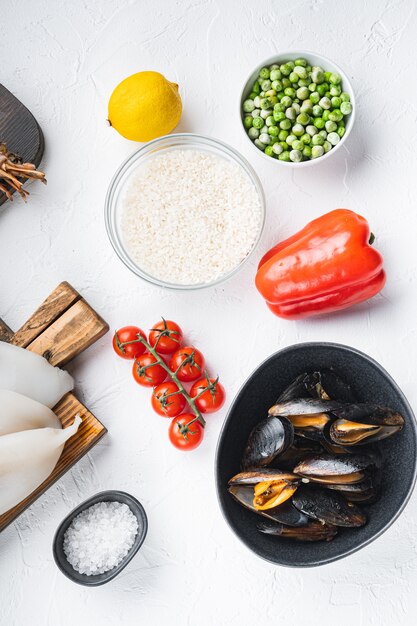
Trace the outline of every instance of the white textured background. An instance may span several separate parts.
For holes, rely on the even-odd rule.
[[[0,212],[0,315],[15,329],[63,278],[71,282],[109,322],[112,328],[131,323],[147,328],[161,315],[176,319],[204,352],[213,371],[220,374],[230,399],[258,363],[280,347],[306,340],[329,340],[353,345],[374,357],[391,373],[417,408],[415,353],[417,346],[417,214],[416,123],[417,111],[416,52],[417,13],[414,0],[294,0],[290,2],[254,0],[135,1],[117,0],[54,1],[2,0],[1,81],[34,112],[45,133],[48,186],[32,185],[28,205],[17,199]],[[223,521],[216,500],[213,475],[215,446],[226,411],[209,417],[204,446],[190,455],[181,454],[168,445],[165,420],[151,413],[148,392],[134,385],[129,364],[113,357],[109,334],[71,365],[79,395],[108,427],[109,436],[0,536],[0,626],[157,625],[166,622],[180,626],[251,626],[256,623],[321,626],[413,624],[417,607],[417,496],[413,498],[398,522],[372,545],[343,561],[313,570],[284,570],[259,560],[236,539]],[[111,175],[137,145],[123,139],[105,125],[107,99],[115,85],[128,74],[155,68],[180,85],[185,111],[179,130],[200,132],[221,138],[243,152],[260,175],[267,197],[267,228],[259,253],[324,212],[343,205],[367,216],[386,260],[389,283],[380,297],[347,313],[297,324],[272,317],[252,286],[257,257],[238,276],[220,288],[196,293],[168,293],[143,283],[128,272],[111,251],[103,223],[103,201]],[[292,172],[258,156],[243,136],[237,114],[237,97],[245,77],[259,61],[282,49],[320,51],[341,65],[352,79],[358,102],[357,123],[346,147],[321,165]],[[149,532],[144,547],[123,574],[105,587],[89,590],[72,584],[55,569],[50,546],[57,524],[78,502],[106,487],[129,490],[143,502],[149,517]]]

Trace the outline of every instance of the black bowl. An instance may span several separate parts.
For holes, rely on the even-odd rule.
[[[260,365],[241,388],[230,409],[222,430],[217,448],[216,467],[217,492],[222,511],[227,522],[244,544],[261,557],[276,564],[293,567],[310,567],[332,562],[355,552],[381,535],[397,518],[404,508],[412,492],[416,478],[416,460],[417,432],[414,414],[404,395],[388,373],[370,357],[350,347],[329,343],[305,343],[288,347],[274,354]],[[302,372],[331,368],[350,384],[359,401],[372,401],[397,409],[405,417],[405,427],[398,435],[381,442],[380,446],[384,456],[383,487],[380,499],[376,503],[364,507],[369,517],[367,525],[356,529],[342,529],[332,542],[305,543],[263,534],[256,529],[257,523],[263,518],[244,508],[234,500],[227,490],[228,479],[240,471],[240,463],[244,447],[250,432],[256,423],[267,414],[268,408],[273,405],[281,392]]]
[[[146,513],[139,501],[132,496],[124,492],[115,490],[101,492],[83,502],[67,515],[58,528],[53,539],[53,554],[55,562],[62,573],[74,582],[86,586],[98,586],[108,582],[114,578],[122,571],[135,555],[141,546],[146,536],[148,525]],[[102,574],[92,575],[88,576],[80,573],[75,570],[68,561],[63,549],[63,541],[65,533],[75,517],[84,510],[99,502],[119,502],[128,505],[133,514],[137,517],[139,528],[133,546],[118,566]]]

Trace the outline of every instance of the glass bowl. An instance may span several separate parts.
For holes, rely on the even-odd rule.
[[[251,166],[237,151],[220,141],[207,137],[190,133],[181,133],[158,138],[142,146],[123,163],[117,171],[110,184],[105,201],[105,220],[107,232],[111,243],[116,253],[126,266],[136,275],[149,282],[162,287],[180,290],[189,290],[210,287],[225,281],[239,270],[256,248],[263,231],[265,219],[265,200],[263,190],[258,177]],[[149,161],[153,156],[177,149],[193,149],[219,156],[239,166],[254,185],[261,207],[261,218],[258,232],[254,234],[252,247],[242,261],[232,270],[207,283],[185,284],[170,283],[154,276],[140,267],[132,258],[125,246],[121,227],[122,205],[123,196],[132,175],[139,166]]]
[[[241,121],[241,127],[247,139],[255,150],[259,154],[270,162],[275,162],[280,166],[295,169],[319,164],[334,155],[345,142],[350,134],[354,124],[356,112],[356,107],[355,96],[352,85],[346,73],[334,62],[323,55],[308,51],[302,50],[291,50],[278,53],[266,59],[255,68],[251,73],[245,82],[239,98],[239,114]],[[338,73],[342,79],[343,91],[349,94],[352,107],[352,111],[345,119],[345,133],[339,143],[321,157],[300,162],[282,161],[269,156],[259,149],[249,137],[243,123],[244,115],[242,111],[242,107],[244,100],[246,100],[258,75],[261,68],[277,63],[279,65],[289,60],[293,60],[299,58],[304,58],[312,65],[317,65],[322,67],[327,71]]]

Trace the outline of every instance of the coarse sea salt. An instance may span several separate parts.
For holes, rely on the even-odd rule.
[[[100,502],[93,505],[76,516],[64,534],[63,548],[67,559],[74,569],[80,573],[90,576],[104,573],[116,567],[128,553],[132,547],[139,528],[138,519],[126,504],[118,502]]]
[[[138,267],[153,277],[172,284],[187,285],[210,283],[235,269],[245,258],[253,248],[262,224],[262,208],[258,193],[251,179],[241,166],[225,158],[203,150],[175,148],[152,157],[133,172],[122,197],[121,230],[126,250]]]

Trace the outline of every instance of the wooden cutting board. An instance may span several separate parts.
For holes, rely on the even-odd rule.
[[[30,111],[9,91],[4,86],[0,84],[0,142],[6,143],[8,150],[22,157],[23,161],[33,163],[38,167],[41,161],[44,150],[44,139],[42,131],[36,120]],[[0,206],[7,200],[6,195],[0,191]]]
[[[107,332],[109,328],[107,324],[88,304],[73,287],[64,281],[54,290],[37,310],[15,334],[0,318],[0,341],[5,341],[29,350],[43,356],[54,366],[63,366],[91,345]],[[67,393],[53,409],[60,420],[64,428],[73,423],[75,417],[78,413],[83,419],[77,433],[67,441],[61,456],[52,474],[28,497],[18,505],[0,517],[0,532],[13,521],[97,443],[107,431],[103,425],[76,397],[73,393]]]

